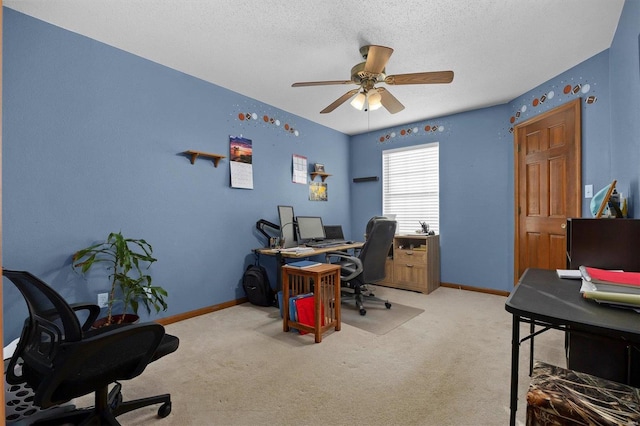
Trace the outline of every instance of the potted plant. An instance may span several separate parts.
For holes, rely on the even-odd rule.
[[[143,268],[147,270],[156,259],[152,255],[152,246],[143,239],[136,239],[126,238],[119,232],[109,234],[106,241],[88,247],[74,253],[72,260],[72,267],[76,270],[80,270],[83,274],[90,270],[94,265],[100,263],[105,264],[109,272],[110,288],[107,306],[107,315],[106,319],[96,321],[98,326],[131,322],[128,311],[133,313],[135,321],[138,317],[137,313],[141,303],[150,314],[153,306],[156,312],[168,309],[165,300],[167,293],[162,287],[152,285],[152,277],[143,272]],[[123,306],[122,313],[115,315],[113,311],[114,305],[117,301],[121,301]]]

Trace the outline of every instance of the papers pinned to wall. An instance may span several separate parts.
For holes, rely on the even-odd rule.
[[[293,168],[292,183],[305,184],[307,183],[307,173],[308,165],[307,158],[303,156],[299,155],[293,154]]]
[[[230,136],[230,161],[231,187],[236,188],[253,189],[252,156],[252,141],[248,139],[241,137]]]

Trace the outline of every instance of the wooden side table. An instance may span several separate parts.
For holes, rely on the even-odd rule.
[[[340,304],[340,266],[331,264],[321,264],[312,267],[302,268],[285,265],[282,268],[283,300],[283,331],[288,332],[291,327],[309,332],[314,334],[316,343],[320,343],[324,332],[333,327],[337,331],[341,329]],[[315,321],[313,325],[302,324],[291,319],[289,313],[290,297],[313,292]]]

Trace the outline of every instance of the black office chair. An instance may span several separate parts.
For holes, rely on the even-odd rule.
[[[123,402],[120,384],[116,381],[131,379],[141,374],[149,363],[176,350],[179,344],[178,337],[165,334],[163,325],[154,322],[90,329],[101,310],[95,305],[74,304],[70,305],[55,291],[45,283],[28,272],[3,270],[3,274],[19,289],[26,301],[30,316],[26,319],[19,342],[7,368],[6,379],[10,385],[25,384],[33,390],[33,404],[41,409],[57,406],[73,399],[94,392],[96,406],[60,413],[32,424],[59,424],[69,422],[75,424],[100,424],[119,425],[115,416],[152,404],[162,404],[158,411],[158,417],[166,417],[171,411],[171,402],[169,394]],[[86,317],[81,326],[77,312]],[[107,387],[115,383],[110,393]]]
[[[378,299],[365,285],[372,284],[385,278],[385,263],[394,237],[397,224],[395,220],[391,220],[381,217],[374,217],[368,221],[366,229],[366,240],[358,255],[354,256],[344,252],[331,252],[326,255],[327,261],[341,266],[341,286],[351,290],[342,298],[343,302],[353,297],[361,315],[366,315],[364,300],[384,303],[386,308],[390,310],[391,304],[386,300]],[[339,259],[333,262],[335,258]]]

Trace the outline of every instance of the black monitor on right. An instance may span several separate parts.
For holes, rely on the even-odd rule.
[[[294,213],[293,206],[278,205],[278,212],[280,224],[280,234],[284,241],[283,248],[288,248],[295,247],[297,244],[295,235],[297,234],[295,230],[296,226]]]
[[[305,242],[325,240],[325,233],[323,223],[321,217],[311,216],[298,216],[297,218],[298,234],[300,242],[305,243]]]

